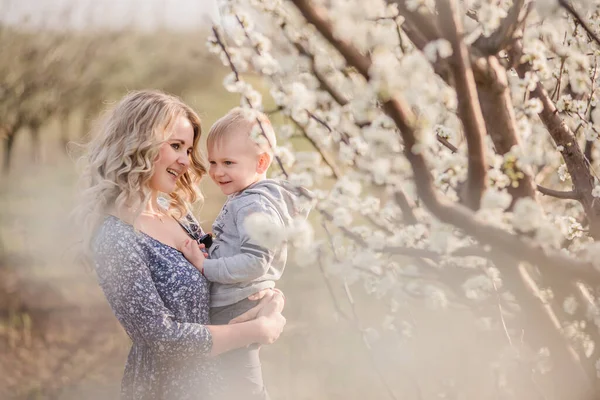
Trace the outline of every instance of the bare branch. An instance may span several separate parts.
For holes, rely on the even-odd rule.
[[[543,194],[549,196],[561,199],[567,199],[578,200],[579,198],[576,192],[574,191],[560,191],[544,187],[540,185],[536,185],[538,191]]]
[[[586,107],[584,114],[586,116],[591,106],[592,101],[594,97],[595,88],[598,63],[598,59],[594,57],[594,68],[592,73],[591,82],[591,88]]]
[[[593,151],[594,141],[590,140],[586,140],[586,142],[584,150],[584,155],[586,158],[590,163],[590,164],[593,163],[593,157],[592,155]]]
[[[295,119],[291,118],[294,123],[298,129],[300,129],[304,136],[319,153],[324,161],[331,169],[334,177],[338,178],[342,175],[340,171],[335,162],[327,152],[319,147],[317,143],[309,135],[305,128],[298,123]]]
[[[407,8],[405,0],[395,0],[391,1],[398,5],[398,9],[400,13],[405,19],[404,24],[409,23],[427,43],[441,38],[442,34],[437,24],[435,16],[428,12],[420,10],[416,11],[412,11]]]
[[[409,201],[405,193],[401,190],[397,190],[394,195],[396,202],[400,208],[402,212],[403,219],[406,224],[413,225],[417,223],[418,221],[412,210],[412,206]]]
[[[560,96],[561,84],[562,79],[564,70],[564,66],[566,62],[566,58],[563,57],[561,60],[561,65],[559,71],[559,76],[558,76],[555,88],[550,96],[551,98],[555,98],[558,100]]]
[[[467,9],[466,12],[466,16],[476,22],[479,22],[479,18],[477,12],[473,9]]]
[[[313,119],[320,124],[326,128],[330,133],[333,131],[331,127],[324,121],[313,113],[308,110],[304,110],[308,113],[309,117]]]
[[[456,153],[458,150],[458,148],[451,143],[445,138],[441,136],[438,134],[437,136],[436,134],[436,139],[443,145],[449,149],[452,153]]]
[[[224,42],[217,28],[213,26],[212,29],[214,36],[217,41],[217,43],[222,50],[226,56],[229,65],[233,72],[235,76],[236,81],[239,81],[239,73],[233,62]]]

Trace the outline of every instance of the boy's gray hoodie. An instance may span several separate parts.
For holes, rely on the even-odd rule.
[[[298,190],[305,190],[293,186],[287,181],[267,179],[258,182],[238,193],[229,196],[212,227],[215,237],[209,251],[210,258],[204,261],[204,274],[209,281],[213,282],[211,292],[211,307],[217,307],[231,305],[265,288],[272,288],[283,273],[287,257],[287,244],[284,240],[277,248],[266,248],[259,245],[248,233],[244,224],[245,218],[254,213],[262,213],[269,217],[270,223],[280,227],[288,227],[296,215],[306,218],[309,210],[298,208]]]

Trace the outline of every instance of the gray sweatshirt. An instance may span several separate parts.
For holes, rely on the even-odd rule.
[[[212,227],[215,237],[209,251],[210,258],[204,261],[204,274],[209,281],[213,282],[211,292],[211,307],[217,307],[231,305],[263,289],[274,287],[276,280],[280,279],[285,267],[287,256],[287,244],[284,240],[277,248],[265,248],[255,242],[246,230],[244,220],[253,213],[262,213],[269,218],[271,224],[280,227],[287,227],[296,216],[306,217],[309,210],[299,208],[297,203],[299,189],[282,180],[267,179],[258,182],[238,193],[230,195],[216,219]]]

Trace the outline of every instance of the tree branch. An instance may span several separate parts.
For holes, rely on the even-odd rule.
[[[454,204],[438,196],[434,189],[431,174],[423,156],[412,152],[412,148],[416,143],[417,118],[407,103],[397,95],[383,102],[383,109],[395,122],[404,141],[404,152],[412,167],[418,194],[430,211],[443,222],[456,226],[483,243],[512,255],[515,259],[527,261],[535,265],[543,265],[545,269],[567,279],[581,279],[596,282],[600,281],[600,276],[591,262],[583,262],[558,252],[544,249],[530,239],[519,237],[501,229],[479,221],[473,212],[462,206]],[[335,38],[328,20],[321,10],[310,6],[308,0],[292,0],[307,20],[314,25],[317,29],[344,57],[349,65],[353,66],[368,79],[368,72],[370,65],[370,59],[362,54],[348,42]]]
[[[439,142],[444,146],[449,149],[452,153],[456,153],[458,150],[458,148],[447,140],[447,139],[443,137],[438,134],[436,137],[437,141]]]
[[[337,166],[335,162],[328,153],[321,149],[315,141],[308,134],[305,128],[298,123],[295,119],[291,118],[297,128],[299,128],[303,134],[303,135],[319,153],[326,164],[330,167],[335,178],[339,178],[341,176],[341,172]]]
[[[511,42],[515,33],[519,28],[523,20],[519,19],[526,0],[515,0],[510,8],[506,17],[502,21],[498,29],[492,33],[489,37],[479,37],[472,45],[484,53],[482,54],[491,55],[496,54]]]
[[[574,17],[576,21],[580,24],[591,38],[600,46],[600,38],[593,32],[589,26],[583,19],[579,14],[567,0],[558,0],[558,4]]]
[[[349,101],[333,87],[321,73],[317,68],[315,59],[314,55],[307,50],[302,44],[295,42],[288,38],[290,41],[298,51],[301,54],[307,57],[311,62],[311,68],[315,76],[319,82],[321,86],[321,88],[328,92],[331,96],[340,106],[345,106]]]
[[[515,145],[519,144],[514,111],[505,69],[499,62],[496,56],[484,58],[471,56],[471,64],[476,82],[483,84],[476,87],[487,131],[492,139],[495,148],[498,154],[504,155]],[[510,185],[508,190],[513,198],[513,202],[522,197],[535,197],[535,192],[531,177],[514,165],[511,171],[503,171],[520,183],[516,186]],[[403,25],[404,31],[416,47],[423,51],[428,41],[408,19]],[[447,61],[439,59],[431,65],[435,72],[450,86],[455,87]],[[438,141],[456,153],[456,148],[442,138],[438,137]],[[407,18],[412,15],[407,9],[401,8],[401,12]],[[424,30],[431,32],[433,28],[429,27]],[[426,19],[425,24],[432,25]]]
[[[440,254],[429,250],[402,246],[384,246],[383,248],[372,251],[379,253],[402,255],[430,259],[434,261],[438,261],[440,257]],[[345,227],[337,227],[345,236],[357,243],[360,247],[368,248],[369,244],[362,236]],[[333,216],[328,212],[324,210],[319,210],[319,213],[329,222],[333,221]]]
[[[412,209],[412,205],[410,204],[408,199],[405,193],[399,188],[394,194],[395,199],[402,212],[403,219],[406,224],[411,225],[418,223],[418,221]]]
[[[576,192],[574,191],[560,191],[544,187],[540,185],[536,185],[538,191],[543,194],[549,196],[561,199],[566,199],[579,200],[579,198]]]
[[[515,113],[505,68],[500,64],[496,56],[489,56],[485,58],[480,58],[473,63],[480,103],[485,120],[487,131],[491,138],[496,152],[500,155],[504,155],[520,144]],[[513,203],[520,198],[527,197],[535,198],[535,192],[531,176],[514,164],[504,163],[503,172],[519,185],[515,186],[509,184],[508,191],[513,199]]]
[[[535,88],[531,94],[532,98],[536,98],[540,99],[543,105],[543,109],[539,116],[557,146],[562,146],[563,150],[562,155],[572,179],[575,191],[588,219],[590,226],[590,235],[596,240],[600,239],[600,202],[591,194],[595,186],[595,180],[590,170],[586,159],[573,133],[569,127],[561,118],[556,107],[540,81]],[[522,64],[517,66],[517,71],[522,80],[526,72],[531,71],[531,64]],[[518,53],[522,52],[522,45],[516,42],[512,49]]]
[[[454,77],[458,101],[458,114],[463,124],[468,150],[468,175],[466,189],[465,202],[468,207],[475,210],[479,209],[482,195],[485,189],[487,168],[483,140],[486,134],[485,124],[479,103],[474,76],[471,68],[470,57],[467,47],[462,39],[463,33],[461,18],[456,0],[438,0],[439,18],[438,20],[446,37],[452,45],[453,54],[449,61]]]
[[[397,4],[399,12],[405,19],[404,23],[409,22],[414,27],[425,42],[430,42],[441,38],[442,34],[437,24],[435,16],[426,11],[412,11],[407,8],[405,0],[391,0],[390,2]]]

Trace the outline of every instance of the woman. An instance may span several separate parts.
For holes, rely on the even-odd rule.
[[[219,380],[211,358],[219,354],[254,343],[269,344],[277,339],[286,321],[281,315],[282,301],[280,294],[269,292],[261,301],[256,319],[238,324],[219,326],[209,325],[209,290],[207,281],[194,266],[189,263],[177,249],[177,245],[186,240],[190,226],[189,204],[195,202],[200,196],[197,185],[206,170],[197,148],[201,132],[199,116],[177,98],[157,91],[140,91],[128,94],[103,119],[87,150],[86,165],[82,178],[83,188],[81,202],[76,214],[83,227],[83,256],[96,270],[100,284],[116,316],[133,342],[122,381],[122,397],[126,399],[202,399],[218,395]],[[160,194],[168,194],[167,207],[162,206]]]

